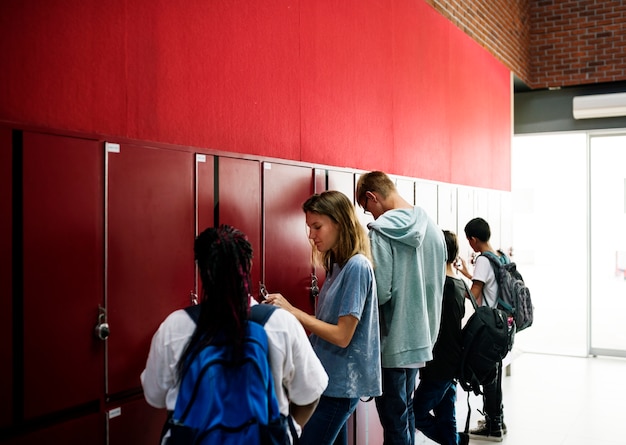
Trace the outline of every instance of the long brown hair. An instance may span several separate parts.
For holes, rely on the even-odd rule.
[[[354,255],[360,253],[372,261],[369,239],[357,216],[355,207],[347,196],[338,191],[331,190],[318,194],[314,194],[303,203],[302,208],[305,213],[309,212],[327,216],[339,226],[337,245],[333,248],[323,253],[318,251],[312,242],[314,262],[321,264],[327,272],[331,271],[333,263],[337,263],[341,267]]]

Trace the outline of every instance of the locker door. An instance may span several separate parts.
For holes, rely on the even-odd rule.
[[[5,127],[0,127],[0,305],[3,309],[0,313],[0,363],[4,364],[0,368],[0,391],[3,395],[0,399],[0,428],[10,425],[13,419],[12,413],[13,399],[12,390],[13,386],[12,323],[12,297],[13,293],[12,280],[12,235],[13,231],[12,220],[12,129]]]
[[[336,190],[344,193],[354,204],[355,188],[356,184],[354,180],[354,174],[350,172],[331,170],[326,170],[327,182],[327,190]],[[318,287],[322,287],[325,277],[325,270],[321,267],[317,267],[315,272],[318,279]],[[365,216],[362,209],[357,206],[356,213]],[[316,193],[319,193],[325,189],[322,189],[318,192],[316,188]]]
[[[448,184],[438,184],[438,197],[437,220],[439,227],[443,230],[456,231],[457,216],[456,187]]]
[[[94,337],[99,305],[103,305],[103,155],[98,141],[24,132],[23,140],[23,309],[23,324],[20,328],[23,336],[23,388],[24,418],[29,419],[79,407],[97,412],[100,404],[104,369],[104,343]]]
[[[109,440],[107,445],[154,445],[160,443],[160,437],[167,415],[166,410],[153,408],[146,403],[142,395],[138,398],[130,399],[109,409],[107,415],[108,432]]]
[[[21,436],[17,436],[2,442],[3,445],[39,445],[43,444],[82,445],[106,445],[106,439],[105,424],[100,413],[95,413],[63,422],[58,422],[38,430],[30,431],[26,434]]]
[[[415,186],[415,204],[423,208],[434,221],[437,221],[438,197],[437,184],[433,182],[420,181],[416,181]]]
[[[311,278],[311,246],[308,240],[305,217],[301,207],[304,202],[313,193],[313,173],[310,168],[264,162],[263,167],[263,210],[265,242],[264,253],[264,270],[265,284],[270,292],[281,292],[292,304],[309,313],[314,313],[310,294]]]
[[[407,179],[397,178],[395,182],[399,194],[411,205],[415,205],[415,182]]]
[[[335,190],[339,191],[343,193],[354,203],[355,197],[355,189],[354,174],[350,172],[344,172],[340,171],[328,170],[327,174],[328,178],[328,190]]]
[[[133,145],[109,145],[107,151],[107,261],[106,265],[107,295],[107,315],[111,333],[107,342],[107,393],[110,399],[116,399],[128,393],[137,393],[140,387],[139,375],[144,368],[152,336],[163,319],[172,311],[190,304],[190,293],[195,292],[193,248],[195,228],[195,154]]]
[[[464,227],[470,220],[474,218],[474,189],[469,187],[459,187],[457,190],[457,223],[456,232],[459,244],[459,256],[469,262],[470,258],[472,258],[474,253],[468,242],[464,232]]]
[[[196,154],[196,216],[197,220],[196,235],[205,229],[214,226],[214,185],[215,179],[214,164],[215,160],[214,156],[200,154]]]
[[[253,292],[258,294],[258,285],[261,280],[261,271],[263,254],[261,236],[261,165],[259,161],[239,159],[224,157],[218,157],[218,212],[220,224],[228,224],[240,230],[246,234],[253,248],[252,280]]]

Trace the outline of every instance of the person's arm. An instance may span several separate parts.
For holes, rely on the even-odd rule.
[[[393,258],[388,241],[381,236],[375,233],[370,234],[372,256],[375,260],[376,264],[374,271],[376,282],[378,305],[382,306],[391,300],[392,278],[392,270]]]
[[[331,343],[340,347],[344,348],[349,345],[356,330],[359,320],[353,316],[349,315],[339,317],[337,325],[322,321],[311,315],[293,306],[280,293],[268,294],[266,303],[275,305],[281,307],[294,315],[306,330]]]
[[[470,290],[474,296],[477,304],[479,306],[483,305],[482,304],[482,292],[484,284],[483,282],[475,280],[473,280],[472,285]]]
[[[319,398],[313,402],[307,405],[302,406],[291,402],[289,407],[290,413],[294,420],[302,427],[303,427],[310,418],[315,410],[319,402]]]

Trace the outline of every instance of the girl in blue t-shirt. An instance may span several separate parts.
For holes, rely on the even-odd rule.
[[[302,206],[305,213],[314,259],[325,268],[327,276],[319,294],[315,317],[293,306],[280,294],[270,294],[266,302],[282,307],[292,313],[311,334],[310,340],[324,367],[329,376],[329,384],[311,418],[304,427],[300,440],[301,445],[347,443],[347,420],[356,408],[360,397],[373,397],[381,394],[381,373],[378,310],[375,281],[371,259],[369,240],[357,217],[355,207],[347,196],[337,191],[328,191],[311,196]]]

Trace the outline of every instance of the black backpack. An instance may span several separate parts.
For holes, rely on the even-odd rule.
[[[472,391],[477,395],[482,394],[481,386],[493,382],[496,375],[496,366],[498,362],[502,361],[513,346],[515,331],[515,321],[503,310],[486,306],[478,306],[473,295],[466,285],[466,289],[475,310],[462,330],[462,355],[457,380],[464,390],[468,392]]]
[[[498,256],[491,252],[483,252],[481,255],[485,256],[490,262],[494,271],[498,285],[498,306],[505,311],[515,319],[515,325],[518,332],[531,326],[533,322],[533,307],[529,291],[524,282],[522,276],[519,272],[515,263],[508,261],[508,257],[500,251],[498,252],[507,259],[507,264],[502,264]]]

